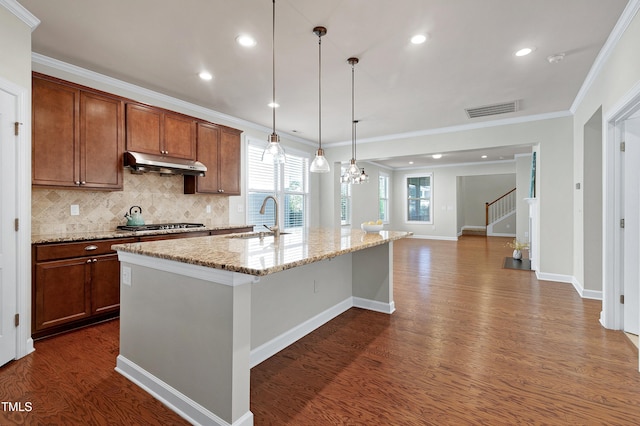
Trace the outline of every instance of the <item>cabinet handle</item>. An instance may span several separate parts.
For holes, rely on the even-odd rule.
[[[86,181],[81,181],[80,183],[81,185],[85,185],[86,183]]]
[[[92,251],[98,249],[98,246],[94,245],[90,245],[85,247],[85,251]]]
[[[89,259],[85,262],[88,264],[92,263],[92,261],[93,260]]]
[[[94,263],[98,261],[98,260],[94,258],[92,261]]]
[[[74,185],[75,184],[78,186],[80,186],[81,182],[79,181],[74,181]]]

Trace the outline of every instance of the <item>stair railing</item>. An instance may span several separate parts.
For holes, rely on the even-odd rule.
[[[516,188],[513,189],[491,202],[485,203],[486,227],[490,224],[515,210],[516,208]]]

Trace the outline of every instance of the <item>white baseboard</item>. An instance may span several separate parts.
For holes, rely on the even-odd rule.
[[[253,415],[250,410],[232,424],[225,421],[212,412],[175,389],[145,370],[121,355],[117,356],[117,364],[115,370],[143,389],[193,425],[212,426],[253,426]]]
[[[374,311],[388,314],[392,314],[395,310],[395,303],[392,301],[391,303],[387,303],[354,297],[353,298],[353,306],[359,308],[370,310]]]
[[[602,300],[602,291],[590,290],[585,290],[581,283],[573,276],[568,275],[548,273],[544,273],[536,271],[536,276],[538,280],[545,281],[552,281],[566,283],[571,284],[578,293],[581,298],[589,299]]]
[[[353,298],[349,297],[343,301],[324,311],[269,341],[252,350],[250,354],[250,367],[252,368],[313,331],[344,312],[353,306]]]
[[[516,236],[516,234],[510,233],[496,233],[487,231],[487,236],[506,237],[511,237],[515,238]]]

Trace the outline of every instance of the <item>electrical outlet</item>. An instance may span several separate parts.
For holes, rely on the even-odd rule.
[[[318,293],[319,291],[319,285],[317,280],[314,280],[314,293]]]
[[[122,266],[121,271],[121,278],[122,284],[126,285],[131,286],[131,268],[127,266]]]
[[[209,215],[212,211],[211,205],[207,205],[206,208],[206,213],[209,213]]]
[[[244,211],[244,206],[240,204],[238,204],[237,207],[237,212],[239,213],[243,213]]]
[[[75,204],[74,204],[70,206],[70,215],[74,216],[78,216],[80,213],[79,205]]]

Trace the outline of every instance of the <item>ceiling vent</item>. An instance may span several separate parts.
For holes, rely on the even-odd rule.
[[[466,112],[469,118],[476,118],[497,115],[506,113],[510,113],[518,111],[518,101],[511,101],[513,102],[502,103],[485,106],[481,107],[471,108],[465,109]]]

